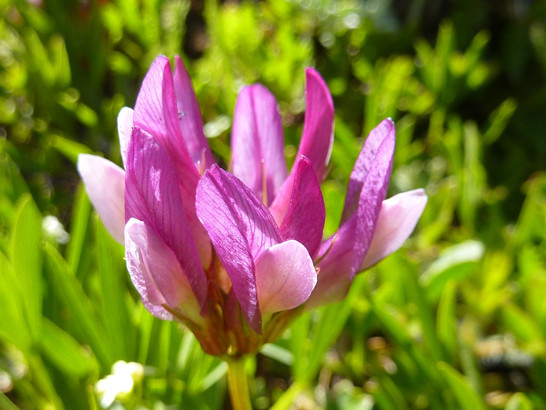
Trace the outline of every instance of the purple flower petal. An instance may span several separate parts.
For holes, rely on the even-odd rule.
[[[238,97],[234,116],[231,142],[232,152],[232,172],[254,191],[257,196],[262,198],[265,178],[267,193],[267,204],[271,203],[285,179],[287,174],[284,152],[282,121],[276,99],[264,86],[257,84],[243,88]]]
[[[175,158],[181,160],[191,160],[184,142],[182,138],[176,103],[174,83],[169,60],[164,56],[158,56],[153,62],[144,79],[135,104],[134,115],[134,124],[150,134]]]
[[[318,181],[313,170],[311,162],[306,157],[302,157],[297,162],[295,172],[295,177],[292,194],[287,212],[280,229],[284,239],[294,239],[304,245],[313,258],[321,245],[322,236],[325,220],[325,205]]]
[[[403,193],[394,196],[384,201],[376,223],[375,232],[370,245],[360,269],[364,270],[375,264],[385,257],[399,249],[413,231],[424,209],[427,202],[427,197],[423,188]]]
[[[177,110],[173,78],[168,58],[159,55],[154,61],[145,77],[135,105],[134,114],[134,127],[138,127],[150,134],[168,153],[177,172],[185,215],[188,220],[203,265],[207,267],[211,260],[211,247],[205,231],[197,219],[195,212],[195,190],[200,176],[189,154],[182,136]]]
[[[179,309],[182,314],[196,322],[200,322],[200,308],[183,271],[174,253],[154,231],[143,222],[133,218],[128,221],[125,230],[125,244],[127,265],[132,281],[140,295],[146,308],[153,314],[162,319],[172,319],[172,315],[162,307],[166,305],[173,309]]]
[[[325,167],[328,162],[333,142],[333,132],[334,110],[332,98],[327,86],[318,72],[312,68],[307,68],[306,73],[306,108],[303,132],[302,138],[298,152],[298,157],[303,155],[309,159],[312,164],[319,182],[323,181]]]
[[[84,183],[89,197],[101,219],[105,227],[115,240],[122,244],[124,243],[124,227],[125,223],[124,198],[125,171],[113,163],[101,157],[85,154],[81,154],[78,158],[77,169]]]
[[[336,235],[323,243],[319,252],[319,257],[325,256],[319,264],[320,268],[317,285],[306,306],[314,306],[335,301],[344,297],[355,274],[359,271],[374,234],[377,221],[386,193],[392,167],[392,162],[394,151],[394,135],[392,132],[383,140],[371,162],[362,184],[357,210],[342,224]]]
[[[304,303],[310,295],[317,282],[317,275],[312,260],[304,246],[296,241],[290,240],[273,246],[262,252],[256,260],[256,284],[260,309],[263,314],[292,309]]]
[[[147,133],[135,127],[130,140],[127,158],[127,168],[125,182],[125,217],[127,221],[132,218],[142,221],[159,235],[170,249],[174,252],[201,306],[205,304],[207,289],[206,279],[188,221],[184,212],[177,176],[174,166],[166,151]]]
[[[355,225],[343,224],[336,234],[325,241],[321,246],[318,256],[325,258],[319,263],[318,282],[312,294],[306,304],[306,308],[311,308],[325,304],[336,302],[344,298],[353,278],[353,250],[355,243],[354,233],[355,229]]]
[[[200,165],[203,170],[211,166],[215,161],[204,133],[203,128],[203,122],[197,99],[188,73],[180,57],[176,55],[175,60],[174,89],[175,88],[177,111],[182,134],[187,148],[194,164],[202,163],[204,158],[205,164]]]
[[[302,156],[309,159],[315,172],[317,180],[321,183],[325,175],[325,167],[330,157],[333,141],[333,131],[334,109],[332,98],[326,85],[318,72],[309,67],[306,71],[306,109],[303,133],[295,163],[290,174],[281,187],[271,206],[271,211],[278,224],[282,223],[288,208],[293,187],[297,163]]]
[[[381,207],[386,195],[392,167],[395,143],[395,138],[394,133],[389,133],[380,145],[374,158],[364,179],[359,197],[359,202],[357,211],[345,222],[350,226],[354,226],[354,232],[355,242],[353,250],[353,254],[352,277],[356,274],[362,262],[369,247],[375,231],[375,227]]]
[[[348,186],[343,215],[341,220],[343,224],[357,209],[360,195],[364,181],[369,171],[375,157],[381,145],[386,138],[394,139],[395,132],[394,125],[391,119],[385,119],[376,127],[371,131],[365,142],[362,150],[353,168]]]
[[[213,165],[203,176],[199,183],[196,196],[197,212],[199,219],[207,231],[218,255],[232,283],[233,288],[245,316],[252,329],[259,333],[261,329],[261,319],[258,303],[256,286],[254,261],[260,253],[281,241],[280,233],[271,215],[268,210],[250,189],[234,176],[221,169],[217,165]]]
[[[133,109],[127,107],[123,107],[120,111],[117,118],[117,122],[119,139],[121,156],[123,164],[125,167],[128,146],[133,126]]]

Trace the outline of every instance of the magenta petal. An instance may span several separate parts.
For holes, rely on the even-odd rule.
[[[376,127],[372,130],[366,140],[352,171],[349,182],[342,219],[342,223],[345,221],[354,213],[358,206],[360,193],[365,179],[381,145],[386,138],[394,139],[395,133],[394,124],[391,119],[385,119]]]
[[[319,252],[319,258],[325,256],[319,264],[318,283],[306,306],[315,306],[336,301],[344,297],[355,274],[359,271],[374,234],[378,218],[386,193],[392,167],[392,160],[394,152],[394,135],[390,134],[383,140],[370,164],[368,172],[364,178],[359,196],[357,210],[343,223],[335,235],[323,243]]]
[[[355,229],[355,225],[343,224],[335,235],[331,237],[322,244],[317,258],[323,257],[322,261],[319,263],[318,282],[310,298],[306,303],[306,307],[310,308],[338,301],[344,298],[353,278],[353,262],[354,258],[353,251],[355,243],[354,233]]]
[[[188,221],[184,212],[176,172],[168,154],[151,136],[138,128],[134,128],[129,145],[125,183],[125,217],[127,221],[131,218],[141,220],[158,234],[166,244],[175,254],[201,306],[205,303],[207,288],[206,279]]]
[[[127,151],[130,138],[132,132],[133,122],[133,109],[127,107],[123,107],[120,111],[117,118],[117,123],[121,155],[122,161],[125,167],[126,161]]]
[[[333,133],[334,111],[333,101],[327,86],[318,72],[311,68],[307,68],[306,73],[306,108],[303,132],[302,138],[298,152],[298,156],[302,155],[308,158],[312,164],[319,182],[323,181],[325,167],[329,159],[333,142]]]
[[[165,305],[173,309],[178,309],[182,314],[198,323],[200,319],[200,308],[183,271],[176,257],[172,251],[158,235],[148,226],[143,222],[133,218],[128,221],[125,230],[125,243],[127,266],[133,283],[140,294],[145,306],[152,314],[163,319],[172,319],[171,314],[164,309]]]
[[[180,57],[176,55],[175,62],[174,85],[176,97],[176,102],[181,130],[186,146],[194,164],[205,162],[206,163],[201,165],[203,170],[209,167],[216,162],[215,161],[204,133],[203,128],[203,121],[197,99],[188,73]]]
[[[427,202],[427,197],[423,188],[411,191],[402,193],[385,200],[382,205],[377,221],[374,235],[365,258],[359,270],[364,270],[375,264],[388,255],[399,249],[414,229],[424,209]]]
[[[260,254],[256,261],[256,284],[258,291],[258,297],[260,309],[263,314],[292,309],[304,303],[309,297],[317,282],[317,275],[312,260],[304,246],[296,241],[290,240],[271,247]]]
[[[333,142],[333,132],[334,110],[332,98],[324,81],[316,70],[309,67],[306,71],[306,109],[303,133],[297,156],[298,160],[303,156],[309,159],[312,165],[319,183],[324,179],[325,167],[329,159]],[[297,161],[293,167],[291,173],[282,185],[271,206],[271,212],[278,224],[281,224],[287,212],[294,183],[294,172],[297,168]]]
[[[284,152],[282,121],[276,99],[264,86],[257,84],[243,88],[238,97],[234,117],[231,142],[232,152],[232,172],[254,191],[257,196],[262,198],[265,178],[267,193],[267,204],[271,203],[285,179],[287,174]]]
[[[325,220],[325,206],[321,190],[310,161],[304,157],[300,157],[296,164],[296,168],[293,172],[295,176],[292,193],[287,212],[284,218],[280,229],[284,239],[294,239],[304,245],[313,258],[321,245],[322,236]]]
[[[201,261],[204,266],[208,266],[211,259],[211,247],[205,231],[198,221],[195,212],[195,191],[200,175],[189,154],[182,136],[176,103],[174,84],[169,61],[165,56],[159,56],[153,62],[144,80],[136,102],[133,116],[134,122],[134,127],[138,127],[150,134],[168,153],[177,171],[184,211],[187,218],[198,249]]]
[[[394,133],[389,133],[379,147],[375,156],[371,162],[369,169],[364,179],[359,197],[358,210],[344,224],[355,227],[354,232],[355,244],[353,250],[353,254],[352,275],[356,274],[362,262],[369,247],[375,231],[375,227],[384,198],[385,199],[391,172],[395,143]]]
[[[182,136],[176,100],[173,77],[169,61],[165,56],[158,56],[153,62],[144,79],[136,101],[133,118],[134,124],[154,137],[168,152],[182,174],[186,174],[193,179],[194,174],[198,177],[198,173],[189,154],[184,140]]]
[[[258,303],[255,278],[254,261],[260,253],[281,241],[280,233],[271,215],[268,210],[250,189],[234,176],[221,169],[217,165],[213,165],[202,177],[197,188],[196,198],[197,214],[199,219],[207,231],[218,255],[232,283],[233,289],[241,306],[243,312],[251,328],[257,332],[261,331],[261,319]]]
[[[101,219],[105,227],[115,240],[122,244],[124,243],[124,227],[125,223],[124,198],[125,171],[115,164],[101,157],[85,154],[81,154],[78,158],[77,169],[84,183],[89,197]]]

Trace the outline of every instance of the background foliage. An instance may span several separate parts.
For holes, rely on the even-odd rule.
[[[120,163],[115,119],[122,105],[132,106],[142,78],[156,54],[181,54],[191,72],[213,151],[224,164],[229,160],[229,132],[238,89],[245,84],[261,81],[277,96],[283,116],[288,159],[293,161],[303,122],[304,67],[314,65],[326,79],[336,106],[335,142],[329,177],[324,184],[330,233],[336,228],[351,167],[368,132],[385,117],[393,117],[397,127],[397,145],[390,194],[425,186],[430,201],[414,235],[401,250],[357,278],[346,301],[302,316],[276,344],[266,346],[251,366],[254,408],[348,408],[529,409],[546,407],[546,140],[546,4],[542,1],[467,1],[293,0],[242,2],[155,0],[49,1],[0,0],[0,353],[0,409],[97,409],[101,402],[94,385],[111,372],[111,365],[120,359],[144,364],[144,377],[127,397],[120,397],[111,408],[227,408],[223,363],[205,355],[191,334],[174,324],[153,319],[142,307],[124,269],[123,250],[107,234],[90,205],[74,169],[78,153],[96,152]]]

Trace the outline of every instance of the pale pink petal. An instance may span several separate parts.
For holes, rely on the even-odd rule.
[[[123,107],[120,111],[117,118],[117,123],[119,139],[121,156],[124,166],[126,166],[126,159],[128,146],[130,138],[132,132],[133,122],[133,109],[127,107]]]
[[[256,281],[260,309],[263,314],[292,309],[304,303],[309,297],[317,281],[317,275],[312,260],[304,246],[296,241],[290,240],[274,246],[262,252],[256,261]]]
[[[245,184],[234,176],[221,169],[216,164],[208,169],[199,182],[196,195],[197,215],[208,233],[220,260],[229,277],[245,318],[252,329],[257,332],[261,332],[261,318],[258,304],[254,268],[254,261],[260,253],[281,241],[280,233],[271,215],[265,206]]]
[[[361,266],[360,270],[364,270],[375,264],[385,257],[399,249],[414,229],[424,209],[427,202],[427,197],[423,188],[411,191],[402,193],[385,200],[382,205],[376,225],[374,235],[365,258]]]
[[[171,315],[164,309],[165,305],[174,310],[178,310],[185,316],[198,323],[200,319],[200,308],[183,271],[174,253],[154,231],[143,222],[135,219],[129,219],[125,229],[125,237],[127,266],[133,283],[140,294],[146,308],[153,314],[164,319],[170,319]]]
[[[178,114],[182,135],[189,153],[193,161],[196,165],[204,160],[205,164],[200,164],[203,170],[213,165],[215,161],[204,133],[203,128],[203,121],[198,103],[191,81],[190,77],[180,57],[176,55],[175,62],[174,84]]]
[[[175,254],[201,306],[205,306],[207,291],[207,281],[182,203],[177,174],[168,154],[152,137],[137,127],[134,127],[129,145],[125,183],[125,215],[127,222],[131,217],[140,220],[155,231]]]
[[[232,172],[254,191],[258,197],[263,198],[264,182],[267,193],[267,204],[271,203],[285,179],[287,174],[284,152],[282,121],[276,99],[263,85],[257,84],[243,88],[238,97],[234,117],[231,142],[232,152]]]
[[[101,219],[105,227],[115,240],[122,244],[124,243],[124,227],[125,223],[124,208],[124,194],[125,174],[124,170],[115,164],[101,157],[85,154],[80,154],[78,158],[77,169],[84,183],[89,197]]]
[[[314,257],[320,246],[322,239],[323,230],[325,221],[325,206],[321,190],[310,161],[303,156],[298,162],[295,171],[295,181],[291,198],[287,212],[280,229],[284,239],[294,239],[304,245],[307,249],[312,258]]]

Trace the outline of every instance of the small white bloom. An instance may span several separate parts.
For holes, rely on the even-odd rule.
[[[54,216],[50,215],[44,217],[42,221],[42,229],[45,235],[60,244],[65,244],[69,242],[70,236],[66,231],[64,227],[60,221]]]
[[[144,373],[144,367],[138,363],[132,362],[117,361],[112,367],[112,374],[109,375],[97,382],[95,389],[99,397],[101,407],[106,408],[110,407],[115,401],[124,401],[128,399],[133,391],[136,383],[138,383],[142,380]]]

